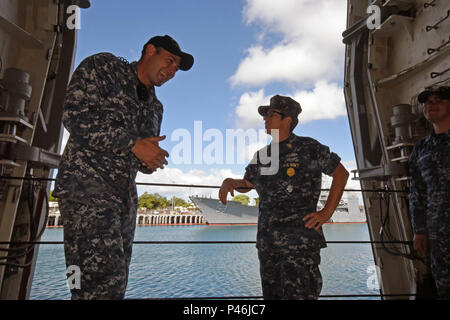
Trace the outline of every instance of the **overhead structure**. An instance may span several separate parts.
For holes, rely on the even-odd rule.
[[[0,186],[0,299],[28,299],[39,245],[20,242],[37,242],[45,227],[48,210],[47,196],[50,190],[49,178],[53,177],[53,170],[58,166],[63,127],[61,122],[63,101],[67,84],[72,70],[76,44],[76,26],[78,9],[90,7],[89,0],[68,1],[40,0],[0,1],[0,169],[1,173]]]
[[[345,76],[344,91],[357,164],[355,175],[364,190],[380,190],[380,192],[364,192],[363,197],[371,239],[375,242],[372,247],[381,287],[381,293],[387,295],[407,294],[397,298],[432,297],[433,291],[430,285],[430,273],[428,263],[416,255],[410,244],[413,236],[408,209],[408,174],[407,161],[415,142],[427,134],[430,128],[423,117],[416,96],[424,89],[431,86],[448,84],[450,77],[450,2],[443,0],[380,0],[372,1],[348,0],[347,29],[343,34],[343,41],[346,45]]]

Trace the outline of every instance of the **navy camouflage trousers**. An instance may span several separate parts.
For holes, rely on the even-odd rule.
[[[263,295],[264,299],[273,300],[317,300],[322,288],[322,277],[319,269],[320,259],[320,249],[305,250],[305,248],[299,248],[295,246],[291,246],[287,248],[282,248],[258,249],[258,255],[260,262],[260,271]]]
[[[431,271],[435,282],[438,295],[438,299],[450,300],[450,254],[449,243],[448,239],[430,239],[431,255]]]
[[[59,199],[59,205],[64,227],[64,248],[67,268],[74,266],[79,267],[81,278],[79,290],[71,287],[72,299],[124,299],[128,278],[128,273],[136,223],[136,213],[135,206],[121,204],[99,199],[93,199],[82,203],[63,199]]]

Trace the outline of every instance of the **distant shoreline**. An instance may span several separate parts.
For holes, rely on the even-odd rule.
[[[202,223],[179,223],[175,224],[138,224],[135,226],[203,226],[253,226],[257,226],[257,224],[248,223],[244,223],[240,224],[241,223],[231,224],[222,224],[218,223],[214,224]],[[324,224],[365,224],[368,222],[364,221],[360,221],[362,222],[327,222]],[[57,225],[59,226],[46,226],[46,228],[60,228],[64,227],[61,225]]]

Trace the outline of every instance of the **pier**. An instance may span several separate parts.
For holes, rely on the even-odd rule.
[[[169,210],[167,209],[159,211],[149,210],[144,210],[140,209],[137,214],[136,223],[139,226],[162,225],[203,225],[207,224],[206,218],[197,211],[182,212],[179,210]],[[57,202],[49,202],[49,215],[46,227],[62,227],[62,221]]]
[[[206,220],[203,215],[197,213],[173,214],[138,214],[137,217],[137,222],[136,220],[137,225],[187,225],[202,224],[206,224]]]

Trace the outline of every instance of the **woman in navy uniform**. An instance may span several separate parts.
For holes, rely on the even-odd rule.
[[[269,106],[261,106],[257,109],[264,119],[267,133],[273,136],[272,143],[257,152],[248,166],[243,179],[225,179],[219,192],[220,201],[225,204],[228,193],[234,194],[234,190],[245,193],[254,187],[259,195],[259,209],[257,243],[263,294],[265,299],[318,299],[322,286],[322,277],[319,269],[320,259],[320,249],[326,247],[326,244],[321,225],[330,219],[340,200],[349,175],[341,163],[338,155],[330,151],[328,147],[311,138],[297,136],[292,132],[297,124],[301,108],[298,102],[289,97],[277,95],[271,98]],[[320,193],[322,173],[332,176],[333,180],[325,207],[316,213]],[[271,158],[270,164],[264,159]]]

